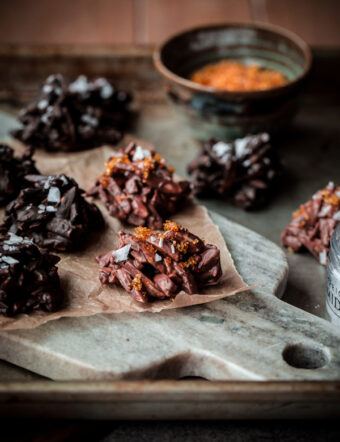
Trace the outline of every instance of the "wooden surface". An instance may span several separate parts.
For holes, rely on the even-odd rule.
[[[340,11],[340,2],[335,0],[208,0],[60,0],[56,2],[49,0],[1,0],[0,5],[0,15],[2,19],[0,30],[0,43],[21,44],[147,44],[155,44],[174,33],[190,27],[210,23],[236,21],[259,21],[280,25],[297,33],[311,45],[317,46],[340,47],[340,34],[338,30],[338,18]]]

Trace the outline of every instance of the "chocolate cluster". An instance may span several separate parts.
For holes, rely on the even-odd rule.
[[[175,182],[173,178],[173,171],[171,167],[167,167],[166,161],[152,149],[146,149],[131,142],[130,144],[116,152],[106,163],[106,172],[96,181],[95,186],[88,191],[88,195],[101,198],[108,210],[111,216],[116,217],[130,225],[142,226],[161,230],[164,220],[177,211],[188,197],[191,191],[189,181],[183,181]]]
[[[326,265],[329,251],[330,242],[330,238],[336,226],[340,220],[340,187],[336,187],[332,181],[325,188],[316,192],[311,199],[301,206],[298,210],[293,213],[292,221],[284,230],[281,235],[282,245],[288,248],[292,252],[298,252],[304,248],[310,251],[319,261],[321,265]]]
[[[19,118],[22,124],[22,128],[11,132],[13,136],[27,145],[37,148],[45,149],[49,151],[70,151],[81,150],[99,146],[106,143],[115,144],[122,136],[121,130],[124,126],[129,114],[128,106],[131,100],[130,95],[123,91],[118,91],[106,78],[100,78],[90,81],[84,76],[79,76],[74,82],[69,83],[60,75],[51,75],[45,81],[37,98],[21,111]]]
[[[1,231],[9,231],[17,235],[30,237],[39,247],[57,251],[70,251],[81,247],[83,238],[91,231],[97,230],[103,226],[103,218],[98,208],[93,204],[88,203],[83,196],[83,192],[73,179],[62,174],[49,176],[35,175],[26,175],[27,186],[19,194],[17,198],[7,205]]]
[[[21,157],[15,157],[13,149],[9,146],[4,144],[0,144],[0,206],[5,205],[16,197],[23,186],[25,181],[24,178],[26,174],[37,174],[39,173],[35,166],[35,162],[32,158],[32,152],[27,150]]]
[[[20,313],[25,313],[33,310],[40,309],[50,312],[57,310],[61,305],[63,298],[63,292],[61,288],[56,264],[60,258],[36,247],[32,241],[25,237],[16,236],[12,233],[3,235],[0,235],[0,313],[10,316]]]
[[[195,195],[205,197],[218,195],[227,199],[237,206],[247,210],[259,208],[266,205],[274,192],[278,177],[281,173],[281,165],[275,151],[271,146],[269,135],[265,133],[256,134],[228,143],[211,139],[204,143],[201,151],[195,160],[188,165],[188,172],[193,176],[193,187]]]
[[[138,302],[146,303],[155,299],[175,298],[177,294],[181,291],[191,294],[199,293],[199,290],[207,286],[216,285],[222,274],[219,249],[214,245],[206,244],[201,239],[184,228],[168,220],[164,225],[164,231],[155,232],[145,227],[137,227],[134,234],[119,232],[119,238],[118,249],[109,252],[96,258],[100,268],[100,280],[102,284],[119,284]]]

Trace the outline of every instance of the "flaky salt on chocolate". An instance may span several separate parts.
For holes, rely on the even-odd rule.
[[[237,206],[247,210],[259,208],[267,204],[274,192],[282,168],[276,153],[270,143],[270,138],[266,132],[241,138],[229,143],[212,139],[204,143],[201,151],[195,160],[188,165],[188,172],[193,176],[193,187],[195,195],[203,197],[218,195],[227,199]]]
[[[98,208],[93,204],[88,203],[83,196],[84,191],[80,189],[73,179],[62,174],[49,176],[33,175],[26,175],[27,187],[21,190],[18,197],[7,205],[1,231],[8,230],[17,235],[30,237],[39,247],[57,251],[69,251],[78,249],[83,245],[83,241],[90,232],[100,229],[104,223],[102,216]]]
[[[60,307],[63,299],[63,292],[61,288],[56,264],[60,258],[45,251],[40,250],[35,246],[31,240],[10,233],[5,235],[0,235],[0,313],[10,316],[20,313],[25,313],[33,310],[40,309],[50,312],[55,311]]]
[[[119,238],[118,249],[109,252],[96,258],[100,268],[100,274],[99,278],[102,284],[119,284],[138,302],[146,303],[156,299],[174,299],[179,292],[183,291],[189,294],[197,294],[204,287],[218,284],[222,274],[220,259],[220,251],[215,245],[207,244],[201,239],[184,228],[168,220],[164,225],[164,231],[153,231],[145,227],[137,227],[134,234],[119,232]]]
[[[281,235],[281,241],[283,246],[287,247],[292,252],[298,252],[305,248],[311,252],[318,260],[322,265],[326,265],[329,251],[330,242],[330,238],[336,226],[340,220],[340,187],[336,187],[332,181],[325,188],[315,193],[311,199],[301,206],[298,210],[293,213],[292,221],[284,230]]]
[[[32,152],[28,150],[20,157],[15,157],[13,149],[9,146],[4,144],[0,144],[0,206],[6,204],[17,196],[24,184],[24,176],[28,174],[37,174],[39,173],[35,166],[35,162],[32,158]]]
[[[74,82],[68,83],[61,74],[49,76],[43,85],[37,98],[21,111],[19,118],[22,124],[22,128],[11,132],[13,136],[29,146],[50,151],[74,151],[97,147],[105,143],[114,144],[122,138],[122,132],[129,115],[129,105],[131,98],[127,92],[117,90],[106,78],[98,78],[90,82],[86,76],[79,76]]]
[[[173,178],[173,171],[171,167],[167,167],[166,161],[152,149],[145,149],[132,142],[117,152],[105,163],[107,170],[97,181],[94,187],[87,192],[88,195],[101,198],[108,210],[111,216],[116,217],[130,225],[141,226],[146,226],[150,228],[161,229],[164,220],[179,210],[184,201],[186,201],[191,192],[189,181],[183,181],[175,182]]]

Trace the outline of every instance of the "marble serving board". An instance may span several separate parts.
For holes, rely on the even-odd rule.
[[[0,333],[0,358],[55,380],[85,380],[179,378],[187,376],[198,376],[213,380],[245,379],[250,380],[340,380],[340,336],[331,324],[279,300],[285,289],[288,271],[287,261],[282,250],[267,239],[217,214],[211,213],[213,221],[219,226],[233,257],[238,270],[248,284],[258,286],[254,290],[207,304],[156,313],[101,314],[90,317],[58,319],[32,330],[19,330]]]

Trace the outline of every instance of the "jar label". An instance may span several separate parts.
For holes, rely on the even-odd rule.
[[[336,280],[328,271],[327,280],[327,289],[326,308],[332,322],[336,324],[340,325],[340,281]]]

